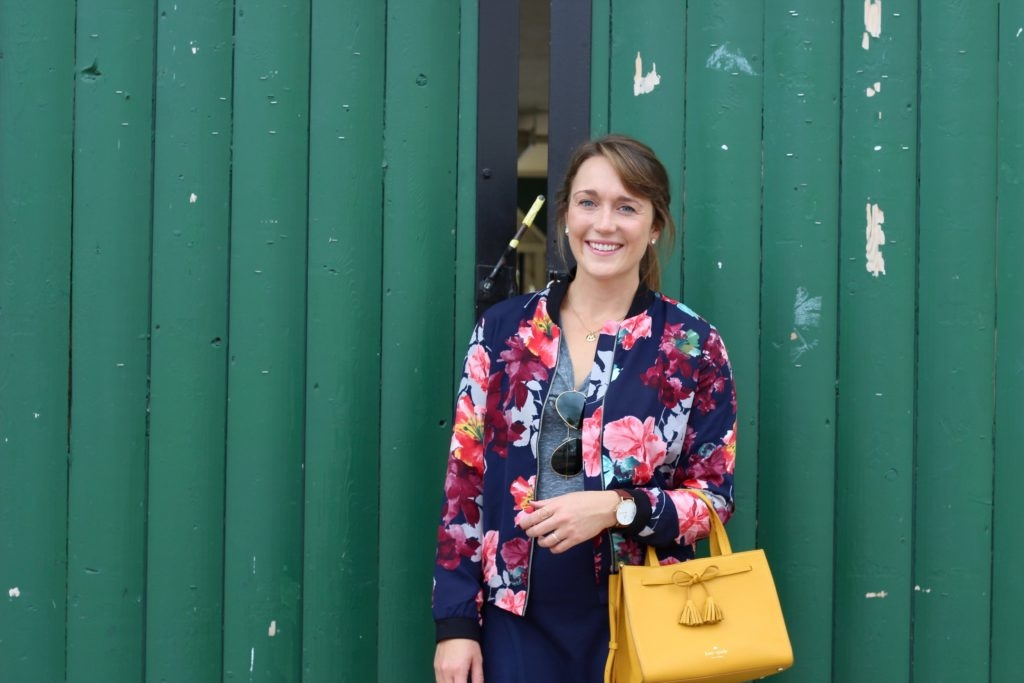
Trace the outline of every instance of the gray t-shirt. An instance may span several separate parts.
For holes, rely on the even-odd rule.
[[[550,465],[552,453],[565,439],[580,436],[578,432],[569,428],[558,414],[555,405],[556,397],[561,393],[572,389],[574,372],[570,355],[563,335],[560,341],[559,358],[544,411],[538,449],[541,461],[538,470],[537,496],[538,500],[544,500],[571,492],[584,490],[584,477],[582,471],[573,477],[566,477],[555,472]],[[587,386],[589,377],[583,381],[582,388]]]

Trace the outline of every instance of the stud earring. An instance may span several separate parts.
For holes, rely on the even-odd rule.
[[[567,235],[569,234],[569,230],[567,226],[566,226],[564,230],[565,234]]]
[[[655,245],[656,243],[656,239],[652,239],[651,241],[651,245]]]

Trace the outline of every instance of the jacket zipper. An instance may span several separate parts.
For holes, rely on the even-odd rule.
[[[547,403],[561,359],[561,331],[559,327],[559,343],[556,348],[555,363],[552,371],[551,378],[543,398],[537,434],[533,449],[536,463],[534,497],[538,493],[541,473],[541,460],[539,452],[539,448]],[[527,568],[526,595],[524,600],[523,615],[525,615],[529,602],[532,580],[533,559],[537,538],[531,538]]]
[[[606,387],[602,398],[601,407],[602,421],[604,417],[603,409],[610,387],[611,373],[614,372],[619,335],[617,329],[612,351],[611,367],[609,369],[609,381]],[[611,528],[606,531],[609,544],[609,573],[612,573],[615,566],[615,550]],[[602,463],[601,470],[599,476],[602,490],[607,490],[604,482],[603,469],[603,424],[599,434],[598,453]]]

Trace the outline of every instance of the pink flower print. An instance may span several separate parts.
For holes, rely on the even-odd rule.
[[[482,557],[483,577],[485,582],[489,583],[491,579],[497,576],[496,557],[498,541],[498,532],[494,530],[486,532],[482,547]]]
[[[468,379],[473,383],[482,388],[487,386],[490,366],[490,359],[482,345],[477,344],[473,346],[468,355],[467,360],[467,371]]]
[[[531,476],[527,481],[520,476],[510,485],[510,491],[514,499],[514,509],[521,512],[516,517],[516,524],[524,514],[533,513],[533,508],[531,504],[535,495],[535,484],[536,476]]]
[[[620,461],[631,458],[655,468],[663,463],[666,455],[666,445],[655,432],[654,416],[650,416],[643,422],[633,416],[626,416],[605,426],[604,442],[613,460]]]
[[[526,600],[526,590],[516,592],[510,589],[503,588],[498,590],[495,596],[495,604],[499,607],[508,611],[514,614],[522,616],[525,612]]]
[[[451,445],[452,456],[479,472],[483,472],[483,449],[482,442],[484,425],[482,410],[478,409],[468,395],[463,394],[457,402],[455,421]]]
[[[525,538],[515,538],[502,545],[501,556],[504,561],[509,572],[512,572],[521,567],[525,568],[527,564],[530,544]]]
[[[680,535],[677,540],[682,544],[689,545],[694,543],[700,538],[707,536],[710,528],[709,510],[703,502],[695,496],[684,492],[679,492],[670,496],[676,510],[679,523]]]
[[[621,324],[620,329],[624,330],[624,335],[621,343],[623,350],[630,350],[637,341],[651,336],[651,318],[646,312],[625,320]]]
[[[601,472],[602,467],[600,446],[603,417],[603,406],[601,406],[591,416],[584,419],[582,427],[582,451],[585,476],[598,476]]]

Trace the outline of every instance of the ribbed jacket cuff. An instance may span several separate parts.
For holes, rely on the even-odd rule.
[[[436,643],[445,640],[460,638],[471,639],[479,642],[481,639],[481,629],[478,620],[474,619],[454,617],[436,620]]]

